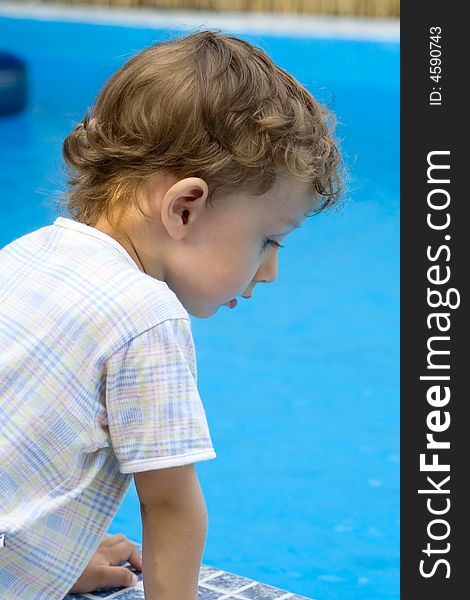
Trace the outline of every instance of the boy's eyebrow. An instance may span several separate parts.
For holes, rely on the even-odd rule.
[[[290,228],[292,229],[296,229],[301,227],[301,223],[299,223],[295,220],[291,219],[285,219],[287,220],[283,220],[284,225],[292,227]]]
[[[299,222],[297,220],[287,217],[286,218],[282,220],[282,225],[289,227],[289,231],[301,228],[303,221]],[[308,212],[304,215],[304,219],[311,215],[310,211],[306,211]]]

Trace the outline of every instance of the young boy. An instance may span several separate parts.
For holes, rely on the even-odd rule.
[[[196,360],[189,315],[204,318],[215,314],[221,306],[235,308],[238,296],[251,299],[256,284],[275,281],[277,273],[277,250],[285,236],[309,216],[336,202],[341,189],[343,164],[332,137],[333,115],[288,73],[274,64],[264,51],[240,39],[207,30],[152,46],[135,56],[109,79],[89,112],[64,141],[63,154],[69,170],[67,208],[73,219],[58,217],[54,223],[14,240],[0,251],[0,576],[1,600],[60,600],[68,591],[85,592],[112,585],[132,585],[126,568],[111,565],[127,560],[143,573],[146,600],[196,600],[198,575],[207,532],[207,511],[193,463],[216,458],[197,384]],[[126,537],[105,535],[133,477],[139,497],[143,531],[143,561]]]

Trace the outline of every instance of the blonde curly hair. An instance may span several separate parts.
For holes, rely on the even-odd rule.
[[[154,44],[134,56],[115,73],[103,87],[92,106],[63,142],[63,154],[68,175],[65,202],[68,212],[74,219],[93,226],[104,213],[110,223],[133,204],[144,214],[139,200],[152,175],[168,172],[180,178],[195,176],[205,179],[209,188],[209,203],[217,189],[249,191],[257,196],[269,190],[280,172],[288,172],[312,183],[312,192],[319,200],[315,213],[337,202],[343,187],[344,164],[332,135],[336,120],[331,111],[319,102],[290,74],[275,64],[263,50],[241,39],[212,31],[203,31]]]

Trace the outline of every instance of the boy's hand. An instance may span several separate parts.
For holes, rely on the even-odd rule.
[[[111,566],[127,561],[138,571],[142,571],[142,558],[137,552],[134,544],[122,534],[115,535],[106,535],[98,547],[96,552],[85,569],[80,577],[72,587],[68,593],[87,593],[101,588],[122,586],[123,587],[130,587],[136,583],[135,575],[126,567],[122,566]]]

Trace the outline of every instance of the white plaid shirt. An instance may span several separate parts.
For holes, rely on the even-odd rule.
[[[196,357],[188,313],[167,284],[142,273],[125,249],[110,236],[90,226],[59,216],[53,224],[36,230],[9,243],[0,252],[0,600],[61,600],[83,571],[102,540],[131,483],[132,473],[175,466],[215,458],[204,408],[197,389]]]

